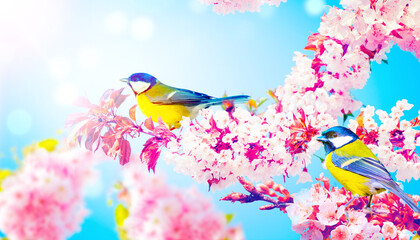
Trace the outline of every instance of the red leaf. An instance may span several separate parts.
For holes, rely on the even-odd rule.
[[[133,124],[131,120],[130,119],[130,118],[120,116],[116,116],[115,119],[116,120],[119,127],[124,128],[128,128],[132,126]]]
[[[88,150],[92,151],[93,144],[98,140],[100,133],[102,129],[102,126],[98,127],[100,128],[96,128],[96,127],[89,130],[85,143],[85,146]]]
[[[113,89],[109,89],[105,91],[102,95],[100,99],[100,102],[101,106],[106,102],[113,91],[116,91]]]
[[[164,129],[169,130],[168,125],[164,122],[160,116],[159,115],[158,124],[159,129],[162,129],[160,130]]]
[[[360,50],[366,54],[367,56],[368,54],[369,59],[375,58],[374,57],[376,53],[376,51],[373,51],[368,49],[363,45],[361,45],[360,48]]]
[[[94,108],[98,107],[97,105],[93,104],[85,97],[82,97],[82,96],[78,98],[74,103],[75,106],[83,107],[88,108]]]
[[[309,50],[316,51],[317,47],[314,45],[306,45],[308,46],[304,47],[304,50]]]
[[[214,178],[210,179],[207,181],[209,185],[209,191],[210,191],[212,184],[218,184],[221,180],[225,180],[227,178],[220,177],[222,178],[216,178],[212,177]]]
[[[145,127],[151,131],[155,130],[154,129],[154,126],[152,118],[151,117],[147,119],[146,119],[144,123]]]
[[[136,116],[135,116],[137,105],[136,103],[135,105],[130,108],[129,113],[130,118],[134,121],[136,121]]]
[[[113,146],[114,146],[116,141],[115,136],[116,135],[111,134],[108,132],[102,137],[102,149],[106,155],[114,158],[116,157],[116,153],[117,152],[113,151]]]
[[[403,39],[403,37],[396,31],[398,30],[393,30],[391,31],[391,35],[392,35],[398,38]]]
[[[323,42],[327,39],[328,39],[327,37],[322,35],[318,33],[315,33],[308,37],[307,44],[307,46],[303,49],[306,50],[312,50],[318,52],[316,53],[320,53],[323,47]],[[317,48],[319,47],[320,49]]]
[[[65,123],[65,127],[71,127],[89,118],[87,113],[76,113],[68,116]]]
[[[155,167],[161,151],[160,150],[159,142],[158,138],[154,137],[149,139],[148,139],[144,145],[144,147],[140,155],[140,158],[143,163],[147,163],[149,172],[152,170],[155,172]]]
[[[119,157],[121,166],[122,165],[124,165],[129,162],[129,161],[131,154],[131,148],[130,144],[127,140],[123,139],[122,140],[120,144],[120,150]]]
[[[121,88],[121,89],[115,91],[111,93],[110,98],[110,100],[113,100],[115,104],[115,107],[118,108],[125,100],[128,96],[129,95],[123,95],[121,94],[124,89],[125,88]]]
[[[324,176],[323,176],[319,178],[314,178],[318,181],[323,182],[325,188],[328,190],[330,189],[330,186],[329,179]]]
[[[119,108],[120,106],[126,99],[129,95],[120,95],[115,101],[116,108]]]
[[[415,127],[420,126],[420,119],[417,117],[415,118],[410,121],[408,122],[410,122],[412,127]]]
[[[219,132],[222,130],[218,128],[217,125],[216,121],[214,119],[212,115],[209,120],[209,125],[212,127],[208,130],[207,131],[212,133]]]
[[[316,57],[317,58],[314,58],[312,62],[311,67],[313,69],[317,72],[319,72],[319,71],[321,67],[327,65],[325,64],[324,64],[320,58]]]
[[[175,137],[175,134],[173,134],[166,124],[165,124],[161,118],[159,118],[159,122],[157,126],[154,127],[153,133],[161,138],[165,139],[165,141],[169,141],[170,138]]]

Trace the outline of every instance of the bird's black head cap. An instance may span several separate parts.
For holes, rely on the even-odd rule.
[[[155,85],[157,80],[155,77],[147,73],[133,73],[129,78],[130,81],[133,82],[139,82],[139,81],[143,82],[150,83],[151,86]]]
[[[321,136],[318,137],[317,140],[322,142],[324,145],[325,150],[327,154],[334,150],[359,139],[359,137],[353,132],[349,129],[344,127],[339,126],[335,126],[323,132],[322,132]]]

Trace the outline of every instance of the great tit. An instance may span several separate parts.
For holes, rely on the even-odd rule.
[[[157,122],[160,117],[170,128],[178,128],[183,117],[195,118],[200,110],[215,105],[219,105],[226,101],[231,101],[233,100],[243,102],[248,100],[249,96],[245,95],[231,96],[229,97],[217,98],[201,93],[185,89],[177,88],[166,85],[162,83],[153,76],[146,73],[134,73],[128,78],[121,79],[121,81],[126,82],[132,89],[136,97],[139,108],[146,117],[151,117],[153,121]]]
[[[390,174],[385,167],[374,154],[359,138],[354,132],[344,127],[336,126],[324,131],[321,136],[316,139],[322,142],[324,146],[327,155],[325,160],[327,168],[336,180],[341,183],[344,187],[352,193],[353,197],[345,206],[345,210],[351,202],[356,198],[360,196],[369,196],[369,202],[366,206],[369,210],[373,195],[388,190],[403,200],[415,212],[420,213],[420,209],[417,205],[399,186],[392,178]],[[348,220],[347,211],[346,214]]]

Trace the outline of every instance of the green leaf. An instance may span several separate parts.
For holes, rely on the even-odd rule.
[[[228,224],[233,220],[234,216],[235,215],[231,213],[229,214],[225,214],[225,217]]]
[[[114,189],[118,190],[122,190],[123,186],[121,182],[116,182],[113,187],[114,187]]]
[[[354,117],[353,113],[351,112],[348,113],[343,115],[343,126],[346,121],[348,117]]]
[[[388,64],[388,60],[383,59],[382,62],[386,64]]]
[[[259,104],[258,102],[257,108],[261,106],[261,105],[269,99],[265,98],[261,98]]]
[[[2,191],[2,189],[1,184],[3,180],[7,177],[13,173],[10,170],[6,169],[0,169],[0,191]]]
[[[129,212],[122,204],[118,204],[115,210],[115,218],[117,226],[123,226],[125,219],[129,216]]]
[[[317,154],[313,154],[314,156],[320,159],[322,163],[326,160],[325,159],[321,157],[316,155]]]

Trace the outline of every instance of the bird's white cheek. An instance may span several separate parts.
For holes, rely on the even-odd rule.
[[[139,81],[137,82],[130,82],[132,88],[135,92],[139,94],[145,91],[149,88],[150,84],[151,83],[148,83]]]
[[[339,148],[345,145],[353,140],[354,139],[350,136],[340,136],[342,137],[337,137],[329,140],[333,143],[333,144],[335,148]]]

